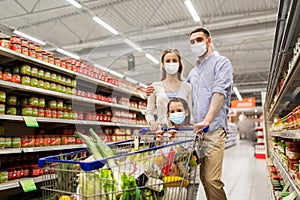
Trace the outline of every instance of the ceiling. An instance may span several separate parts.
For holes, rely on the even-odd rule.
[[[266,90],[277,16],[278,1],[272,0],[209,0],[191,0],[202,22],[195,22],[186,8],[183,0],[77,0],[83,6],[79,10],[64,0],[0,0],[0,31],[10,35],[16,29],[47,42],[44,48],[55,53],[55,49],[59,47],[79,55],[82,59],[92,64],[96,63],[109,68],[143,83],[150,83],[160,79],[160,65],[154,63],[145,57],[145,53],[149,53],[159,60],[163,49],[168,48],[178,48],[184,60],[185,71],[184,76],[193,68],[196,59],[192,54],[188,42],[188,33],[199,26],[205,26],[211,30],[214,49],[231,60],[234,70],[234,84],[239,90],[243,98],[254,96],[257,100],[257,106],[261,105],[261,92]],[[118,31],[119,35],[114,35],[92,20],[92,16],[97,16]],[[124,42],[124,38],[129,39],[144,50],[140,53]],[[237,99],[234,94],[231,99]]]

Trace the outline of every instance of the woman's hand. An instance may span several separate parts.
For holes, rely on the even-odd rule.
[[[162,140],[163,138],[164,131],[163,130],[159,130],[157,131],[156,132],[156,140]]]
[[[154,132],[158,130],[158,124],[154,121],[150,121],[149,123],[150,127],[150,129],[153,133]]]
[[[154,88],[153,86],[148,86],[146,89],[146,96],[148,96],[152,93],[153,93],[155,89]]]

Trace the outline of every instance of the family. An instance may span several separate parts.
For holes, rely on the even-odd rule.
[[[162,134],[159,130],[163,127],[171,127],[194,126],[195,132],[209,125],[209,132],[205,133],[203,138],[204,140],[202,150],[203,156],[200,157],[200,179],[204,188],[207,200],[226,200],[227,198],[224,189],[224,184],[221,180],[222,172],[222,167],[227,124],[227,116],[230,105],[231,87],[233,80],[233,68],[228,58],[213,52],[211,47],[212,41],[210,31],[203,26],[192,31],[189,35],[189,41],[191,49],[197,58],[196,65],[190,72],[186,80],[182,80],[183,67],[181,55],[176,49],[165,49],[161,57],[162,75],[161,81],[153,82],[147,89],[147,93],[148,97],[146,119],[152,131],[157,131],[157,139],[161,138]],[[198,189],[192,195],[191,199],[196,199]],[[171,139],[175,136],[176,132],[172,132]]]

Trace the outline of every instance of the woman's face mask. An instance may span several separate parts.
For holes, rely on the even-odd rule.
[[[166,73],[170,74],[174,75],[172,74],[176,74],[179,68],[179,63],[177,62],[175,63],[166,63],[165,62],[164,67],[166,71]]]

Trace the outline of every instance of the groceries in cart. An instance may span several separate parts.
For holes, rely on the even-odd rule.
[[[44,172],[43,193],[44,199],[58,199],[63,196],[68,196],[75,200],[104,200],[109,199],[124,200],[161,199],[165,200],[170,199],[187,199],[187,186],[191,186],[191,180],[189,180],[189,164],[193,156],[190,148],[184,148],[185,144],[193,142],[194,140],[189,140],[172,142],[161,145],[155,144],[156,141],[152,141],[152,146],[149,148],[149,143],[141,144],[137,149],[133,140],[129,140],[113,143],[108,145],[100,139],[94,131],[90,129],[91,137],[77,132],[77,136],[85,140],[88,147],[89,148],[61,155],[51,156],[39,159],[39,166],[44,168]],[[123,153],[125,149],[129,149],[129,153]]]

